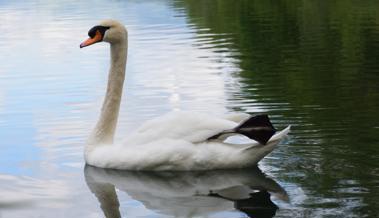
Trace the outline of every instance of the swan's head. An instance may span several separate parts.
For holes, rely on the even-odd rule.
[[[88,34],[89,38],[87,40],[80,44],[80,48],[81,48],[100,42],[104,41],[109,43],[112,44],[118,43],[122,41],[125,41],[127,37],[127,31],[123,24],[115,20],[105,20],[100,23],[100,24],[93,27],[89,30]]]

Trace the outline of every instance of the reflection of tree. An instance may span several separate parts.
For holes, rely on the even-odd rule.
[[[353,90],[366,99],[362,101],[361,108],[378,107],[378,95],[371,94],[379,91],[378,81],[366,79],[379,70],[379,63],[377,59],[379,55],[379,45],[377,40],[379,35],[379,17],[377,16],[379,3],[375,1],[366,2],[352,1],[281,1],[277,2],[252,0],[231,1],[219,0],[205,1],[186,0],[176,3],[186,9],[190,21],[201,27],[210,28],[213,33],[232,33],[227,36],[232,38],[233,42],[229,47],[236,49],[241,53],[241,76],[263,85],[280,86],[280,88],[260,90],[266,96],[273,92],[282,92],[282,87],[287,94],[284,100],[298,104],[307,104],[322,103],[326,106],[345,106],[355,110],[358,105],[350,105],[341,97],[350,95]],[[213,37],[218,38],[225,37],[225,34],[220,34]]]
[[[335,194],[328,191],[339,183],[340,179],[356,179],[359,185],[370,190],[367,194],[362,193],[366,205],[379,207],[376,200],[378,191],[369,181],[378,181],[377,171],[379,172],[377,148],[378,144],[378,128],[374,129],[379,123],[379,2],[374,0],[364,1],[347,0],[343,1],[282,0],[276,1],[246,0],[233,1],[223,0],[177,0],[174,6],[186,11],[189,23],[195,24],[201,30],[209,30],[215,42],[226,40],[232,43],[221,45],[235,52],[233,57],[239,59],[242,93],[233,93],[232,100],[241,99],[246,103],[250,99],[255,99],[275,117],[280,117],[281,122],[295,124],[294,137],[299,143],[320,146],[317,156],[311,156],[306,152],[297,150],[290,154],[297,157],[286,161],[286,169],[296,169],[311,178],[303,183],[312,187],[317,193],[338,198]],[[249,104],[238,104],[244,109],[249,109]],[[370,171],[360,170],[368,167]]]

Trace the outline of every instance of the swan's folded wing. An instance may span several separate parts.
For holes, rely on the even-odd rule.
[[[173,112],[149,121],[141,125],[134,134],[128,137],[128,141],[132,140],[136,143],[145,143],[164,138],[175,139],[181,139],[193,143],[205,141],[205,140],[213,135],[228,129],[233,128],[238,124],[232,121],[220,118],[210,116],[206,114],[191,112]]]

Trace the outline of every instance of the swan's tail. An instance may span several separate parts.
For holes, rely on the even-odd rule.
[[[227,130],[217,134],[207,139],[210,140],[222,138],[224,138],[221,136],[228,136],[232,134],[241,134],[246,136],[264,145],[268,142],[271,137],[275,134],[276,130],[273,126],[269,119],[267,115],[257,115],[251,117],[233,129],[231,130]]]

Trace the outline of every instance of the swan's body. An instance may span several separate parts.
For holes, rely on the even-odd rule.
[[[272,150],[287,131],[278,134],[271,139],[267,145],[261,145],[255,141],[250,144],[230,144],[219,141],[206,141],[207,138],[224,130],[231,129],[239,124],[235,122],[224,118],[209,117],[209,115],[191,112],[173,112],[145,123],[138,130],[126,137],[126,142],[109,145],[98,145],[93,149],[86,150],[86,160],[88,164],[104,168],[143,170],[198,170],[215,169],[238,168],[246,167],[254,165]]]
[[[265,146],[253,141],[248,144],[242,145],[230,144],[223,142],[223,137],[213,140],[207,140],[218,133],[235,128],[241,122],[249,116],[245,114],[239,114],[223,117],[214,117],[204,114],[189,112],[174,112],[147,122],[127,137],[125,142],[113,144],[113,139],[119,111],[125,74],[125,70],[127,51],[127,32],[124,26],[117,21],[107,20],[96,26],[89,31],[90,39],[81,44],[81,48],[100,41],[108,41],[111,46],[111,65],[106,95],[101,112],[100,118],[91,136],[85,149],[85,159],[87,164],[104,168],[139,170],[198,170],[219,169],[248,167],[256,164],[274,148],[289,131],[289,127],[273,136]]]

